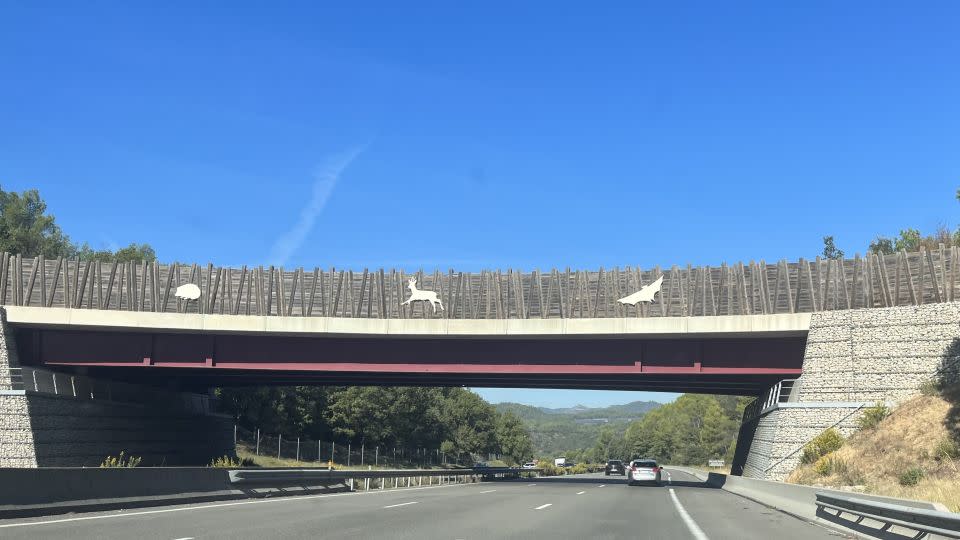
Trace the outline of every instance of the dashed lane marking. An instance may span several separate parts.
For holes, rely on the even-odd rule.
[[[412,502],[408,502],[391,505],[384,506],[383,509],[387,509],[392,508],[405,506],[409,505],[418,504],[418,501],[410,501]]]
[[[673,488],[669,488],[669,492],[673,502],[681,518],[687,526],[695,540],[709,540],[703,531],[687,512],[677,497]]]
[[[528,484],[528,487],[536,486],[538,484],[534,483],[530,483],[532,484]]]
[[[576,495],[581,495],[585,493],[585,491],[579,491],[581,492],[577,492]]]
[[[552,503],[547,503],[535,508],[534,510],[541,510],[546,508],[552,506]]]
[[[31,527],[53,524],[94,520],[111,519],[177,512],[184,512],[259,504],[293,503],[316,499],[373,496],[408,491],[415,491],[441,489],[456,487],[468,488],[468,485],[460,484],[450,484],[441,486],[401,488],[384,491],[376,490],[368,492],[356,492],[310,495],[291,497],[261,499],[194,506],[188,506],[155,510],[128,512],[119,511],[118,513],[70,518],[12,523],[0,523],[0,528]]]
[[[481,494],[489,493],[497,491],[494,489],[490,489],[492,490],[487,490],[479,492]]]
[[[603,485],[599,485],[598,488],[602,488],[606,486],[604,483]]]

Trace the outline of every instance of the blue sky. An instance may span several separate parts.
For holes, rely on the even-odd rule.
[[[960,182],[960,5],[955,2],[672,2],[668,3],[448,2],[417,3],[221,2],[7,2],[0,6],[0,181],[4,189],[39,188],[65,231],[100,248],[144,241],[154,244],[162,260],[240,264],[465,269],[680,265],[816,256],[827,233],[849,252],[862,251],[873,236],[911,226],[926,230],[958,223],[954,192]],[[650,395],[628,394],[504,391],[485,395],[560,406],[622,402]]]

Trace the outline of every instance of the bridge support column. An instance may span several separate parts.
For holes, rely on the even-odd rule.
[[[960,370],[960,303],[949,302],[924,305],[823,312],[813,314],[803,362],[803,374],[797,382],[789,401],[777,403],[776,398],[766,407],[750,407],[745,413],[733,466],[733,473],[756,478],[783,480],[797,467],[804,446],[824,430],[834,427],[846,437],[854,432],[863,409],[879,402],[892,406],[919,393],[922,384],[933,379],[948,378],[955,381]]]
[[[142,465],[205,465],[214,457],[234,454],[233,418],[212,412],[210,396],[165,390],[143,385],[124,383],[19,365],[15,332],[6,323],[6,311],[0,308],[0,467],[98,466],[107,455],[117,456],[123,450],[127,456],[142,457]]]

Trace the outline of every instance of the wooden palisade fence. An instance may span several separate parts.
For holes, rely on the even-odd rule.
[[[762,261],[715,267],[620,268],[585,271],[558,270],[542,271],[416,272],[419,289],[436,291],[447,309],[434,313],[427,302],[400,305],[410,295],[405,285],[412,275],[399,271],[384,271],[258,267],[230,268],[179,264],[119,263],[62,259],[24,258],[6,253],[0,254],[0,305],[208,314],[388,318],[447,318],[470,319],[704,316],[807,312],[856,308],[913,305],[954,300],[960,264],[960,248],[942,246],[937,250],[867,256],[844,260],[821,259],[771,263]],[[653,304],[621,305],[617,300],[656,280],[662,273],[664,279],[662,291]],[[194,282],[203,291],[199,300],[187,302],[174,297],[177,286]]]

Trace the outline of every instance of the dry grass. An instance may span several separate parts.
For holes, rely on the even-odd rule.
[[[956,512],[960,510],[960,460],[938,459],[936,448],[938,443],[952,436],[945,423],[952,404],[938,396],[918,396],[900,405],[875,428],[858,432],[852,435],[843,447],[828,456],[841,464],[825,476],[818,475],[813,465],[802,465],[789,476],[787,482],[845,488],[882,495],[939,502]],[[904,471],[913,467],[923,468],[924,476],[915,486],[900,486],[899,477]],[[960,426],[953,426],[955,434]]]

